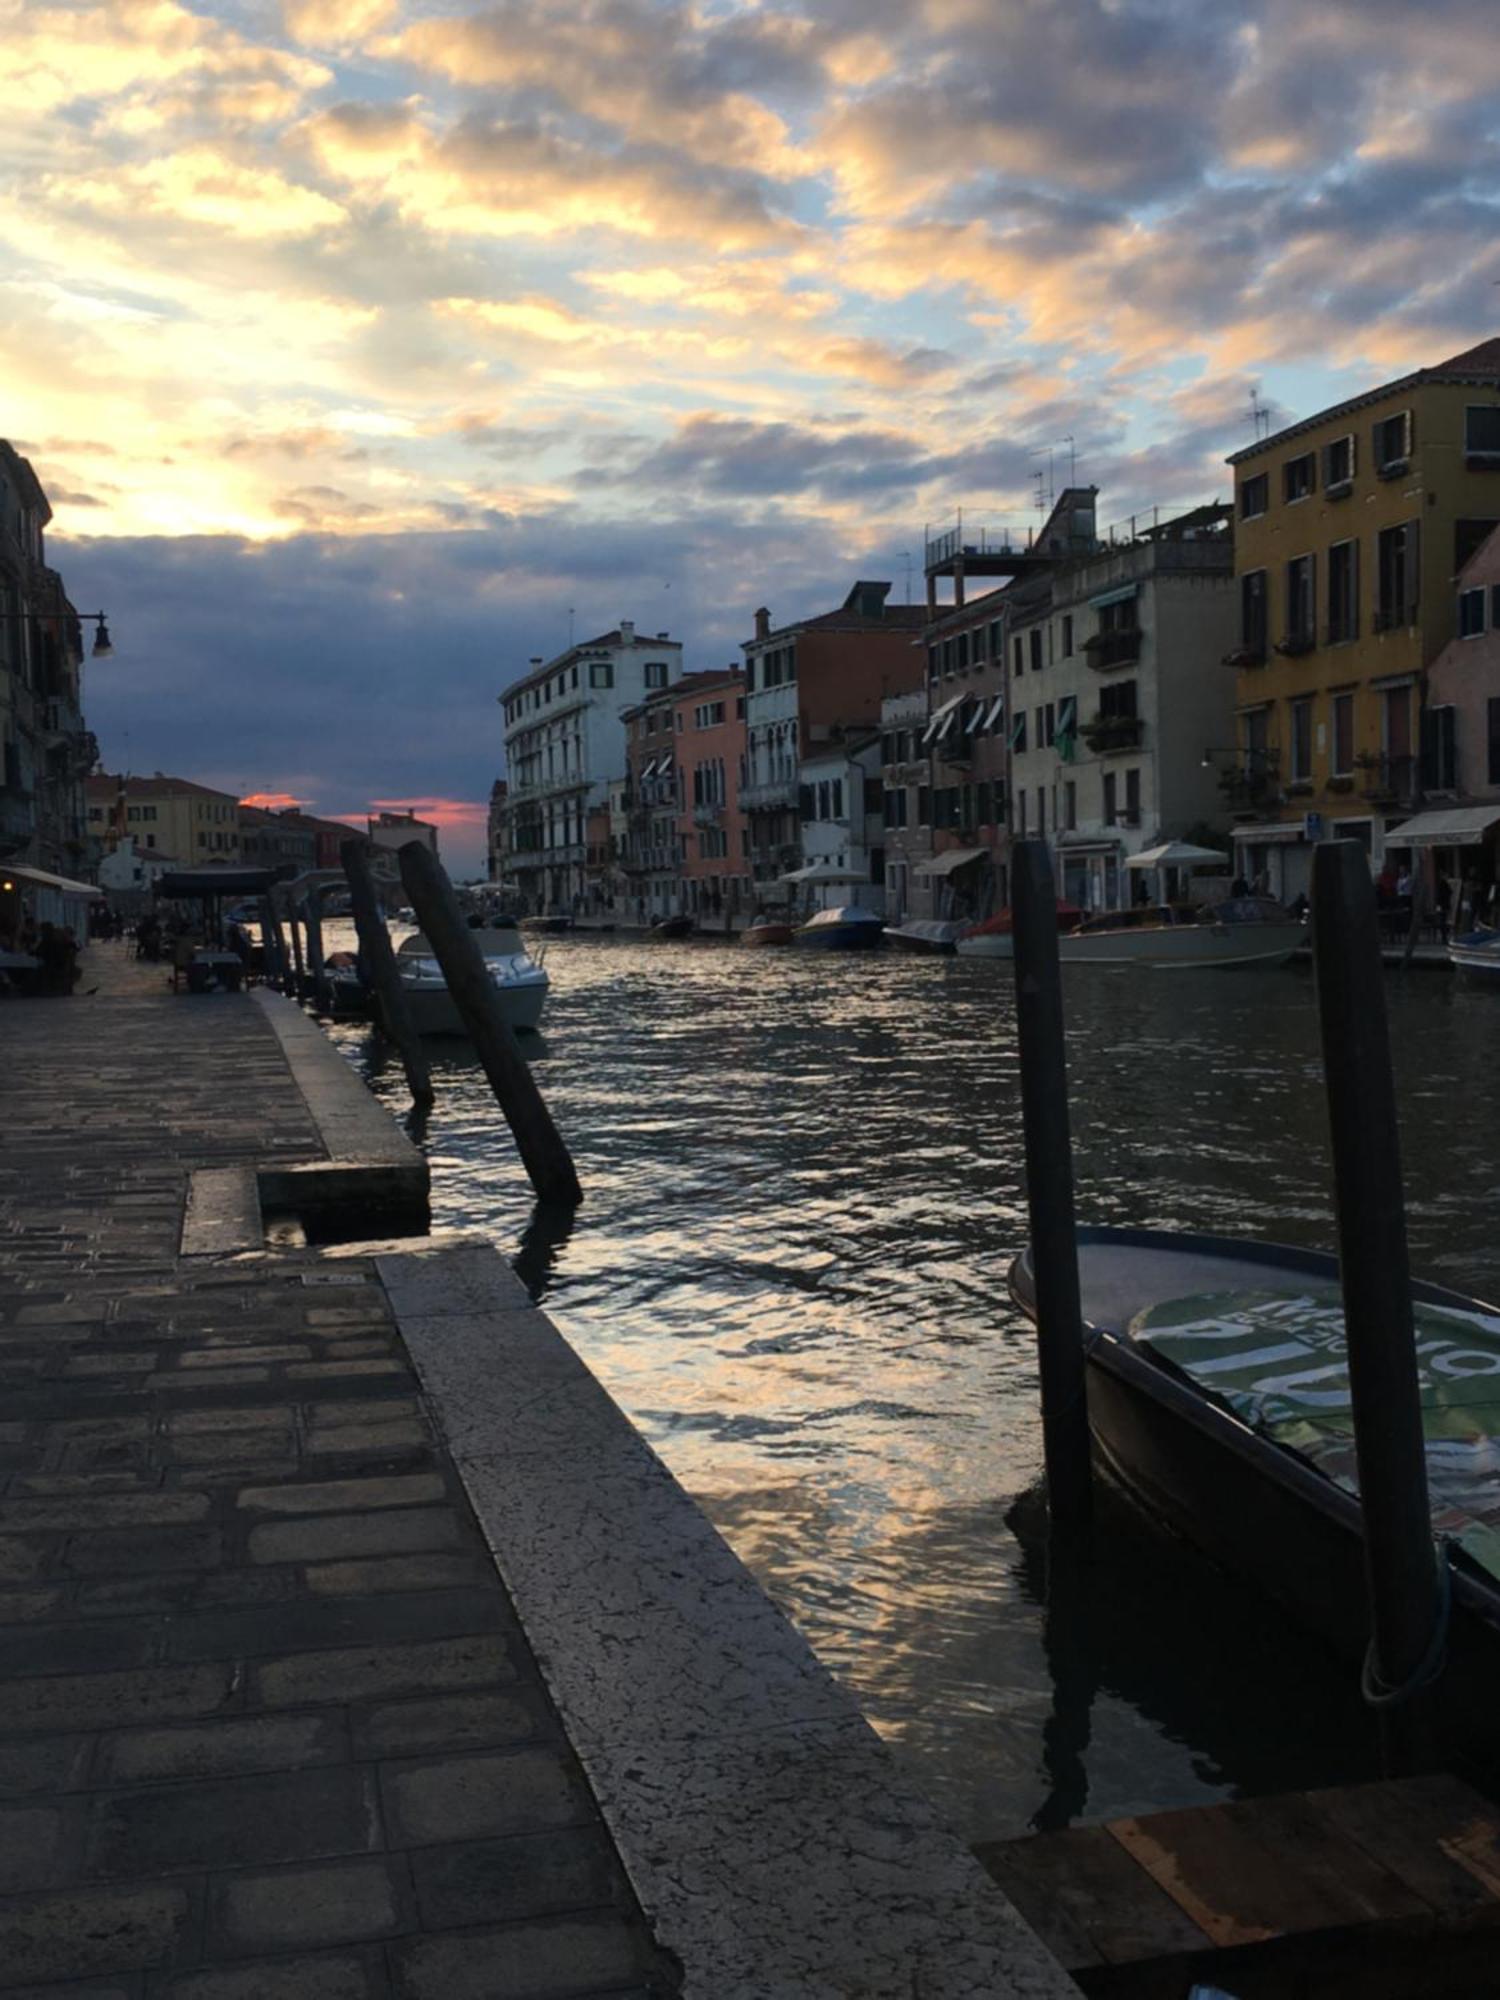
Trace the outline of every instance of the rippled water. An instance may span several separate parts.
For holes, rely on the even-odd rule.
[[[1280,1629],[1276,1614],[1111,1506],[1084,1586],[1046,1596],[1031,1493],[1041,1466],[1032,1334],[1006,1301],[1005,1271],[1025,1232],[1010,968],[976,961],[759,951],[719,943],[573,937],[551,942],[552,988],[536,1073],[577,1161],[587,1198],[564,1241],[539,1234],[509,1136],[469,1050],[430,1044],[440,1102],[427,1131],[437,1221],[491,1233],[627,1411],[966,1833],[987,1838],[1026,1826],[1362,1775],[1373,1753],[1346,1673]],[[1305,973],[1155,973],[1076,968],[1065,975],[1080,1219],[1197,1227],[1327,1246],[1332,1226],[1311,981]],[[1434,973],[1389,978],[1416,1269],[1479,1294],[1500,1294],[1500,1004]],[[396,1110],[405,1109],[399,1066],[381,1066],[363,1029],[333,1030]]]

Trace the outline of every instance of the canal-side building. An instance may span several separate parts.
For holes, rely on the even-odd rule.
[[[508,828],[507,806],[508,786],[506,779],[498,778],[493,781],[488,803],[486,831],[486,871],[488,880],[497,886],[505,880],[507,872],[508,850],[507,840]]]
[[[848,903],[886,914],[882,735],[878,728],[866,732],[848,731],[835,746],[800,761],[798,775],[801,862],[788,879],[794,902],[808,908],[826,908]]]
[[[886,912],[889,923],[898,923],[909,915],[927,914],[927,899],[916,870],[933,855],[933,839],[928,798],[929,766],[921,746],[928,720],[928,694],[925,686],[883,699],[881,709],[882,822],[885,848]]]
[[[296,816],[240,803],[238,812],[239,859],[247,866],[277,869],[289,867],[299,875],[318,867],[316,834],[313,827]]]
[[[882,702],[889,696],[921,686],[924,659],[918,642],[926,615],[920,607],[888,605],[889,582],[857,581],[839,609],[773,629],[767,608],[755,612],[755,637],[745,642],[747,782],[740,797],[747,816],[753,893],[759,903],[785,900],[784,878],[802,864],[797,771],[802,761],[828,751],[849,732],[878,731]]]
[[[1095,551],[1019,580],[1007,595],[1011,828],[1017,837],[1046,837],[1054,847],[1059,893],[1085,909],[1120,909],[1133,893],[1124,865],[1129,856],[1164,840],[1205,834],[1228,823],[1212,752],[1232,743],[1233,697],[1222,662],[1236,629],[1230,509],[1212,504],[1168,520],[1137,518],[1102,535]]]
[[[1326,835],[1360,839],[1379,868],[1388,837],[1423,801],[1424,679],[1455,633],[1455,579],[1500,519],[1500,337],[1323,410],[1234,454],[1239,628],[1229,657],[1236,672],[1237,755],[1224,760],[1224,778],[1237,820],[1234,836],[1240,873],[1262,878],[1284,899],[1307,889],[1312,845]]]
[[[573,646],[549,661],[538,660],[499,697],[504,713],[508,792],[505,809],[510,867],[523,909],[566,911],[584,908],[588,900],[589,812],[608,805],[609,785],[626,767],[625,713],[666,690],[679,676],[682,646],[663,632],[651,637],[638,634],[632,621],[622,620],[617,628]]]
[[[12,873],[28,867],[72,880],[90,866],[85,781],[99,753],[82,713],[83,633],[59,574],[45,563],[44,531],[51,518],[50,504],[32,465],[0,439],[0,853]],[[101,627],[96,652],[108,650]]]
[[[147,851],[158,849],[178,857],[184,867],[236,863],[242,858],[239,799],[233,794],[158,772],[150,776],[96,774],[87,781],[87,821],[90,835],[106,850],[128,835]]]
[[[721,673],[689,674],[673,690],[679,793],[678,842],[681,853],[680,907],[706,923],[732,922],[749,909],[752,898],[746,823],[740,800],[746,761],[745,675],[735,666]]]
[[[436,859],[439,854],[438,828],[434,823],[423,820],[412,810],[383,809],[367,820],[367,834],[373,849],[396,855],[401,847],[415,841],[421,842]]]

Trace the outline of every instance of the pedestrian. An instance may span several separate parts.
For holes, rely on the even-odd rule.
[[[1450,908],[1453,898],[1453,884],[1444,869],[1440,868],[1436,872],[1435,889],[1435,908],[1441,939],[1446,944],[1449,935],[1450,921]]]

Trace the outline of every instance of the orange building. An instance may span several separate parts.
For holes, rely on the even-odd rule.
[[[674,729],[681,798],[678,826],[683,911],[708,921],[721,920],[749,907],[752,900],[746,819],[739,802],[746,752],[745,675],[735,667],[719,675],[694,674],[674,689]]]

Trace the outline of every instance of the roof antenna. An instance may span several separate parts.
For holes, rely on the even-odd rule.
[[[1252,385],[1249,392],[1252,421],[1255,438],[1259,440],[1269,435],[1271,414],[1269,408],[1261,401],[1257,385]]]
[[[572,650],[574,646],[575,618],[575,609],[571,605],[568,609],[568,650]]]
[[[1060,441],[1068,446],[1069,452],[1069,488],[1076,487],[1076,448],[1075,439],[1072,434],[1068,434]]]

